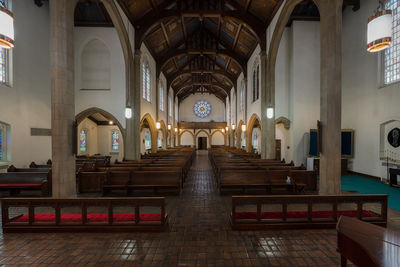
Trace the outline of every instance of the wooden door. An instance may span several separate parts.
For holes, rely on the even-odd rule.
[[[276,140],[276,158],[277,160],[281,160],[281,140]]]
[[[207,148],[207,137],[198,137],[198,149],[201,150],[206,150]]]

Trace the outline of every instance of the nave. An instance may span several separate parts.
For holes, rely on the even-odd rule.
[[[0,244],[0,264],[8,265],[21,264],[28,264],[90,266],[100,265],[127,266],[338,266],[340,258],[336,250],[336,231],[332,229],[328,230],[282,230],[260,231],[232,231],[229,223],[230,197],[220,195],[215,185],[211,167],[207,155],[207,151],[197,151],[196,156],[181,195],[167,197],[167,211],[169,215],[169,230],[161,233],[147,233],[143,232],[131,233],[70,233],[56,234],[52,233],[38,234],[13,234],[1,235]]]

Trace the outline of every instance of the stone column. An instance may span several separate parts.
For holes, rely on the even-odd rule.
[[[320,114],[320,119],[322,127],[322,131],[320,135],[322,139],[322,145],[320,157],[320,193],[327,194],[336,194],[341,192],[341,68],[342,64],[341,57],[341,48],[342,42],[341,38],[342,32],[342,0],[332,0],[328,1],[322,0],[318,0],[318,5],[321,17],[320,27],[321,27],[321,63]]]
[[[126,131],[125,154],[125,159],[130,160],[140,159],[140,119],[141,121],[140,115],[141,107],[140,109],[141,99],[140,94],[141,90],[140,85],[141,55],[141,50],[135,50],[133,61],[129,61],[130,66],[129,71],[129,98],[129,102],[131,106],[132,110],[132,119],[126,119]]]
[[[260,76],[261,86],[261,135],[261,154],[262,158],[271,159],[275,159],[276,155],[275,127],[275,93],[273,89],[275,86],[271,83],[275,80],[271,77],[267,77],[267,56],[266,51],[260,51],[260,68],[261,72]],[[267,118],[267,108],[274,108],[274,114],[272,118]]]
[[[76,136],[74,124],[75,120],[74,85],[74,42],[73,38],[74,18],[74,12],[76,1],[64,0],[50,0],[50,49],[51,71],[51,114],[52,136],[52,197],[68,197],[76,195],[75,158],[74,152],[76,148],[73,147],[76,142]]]

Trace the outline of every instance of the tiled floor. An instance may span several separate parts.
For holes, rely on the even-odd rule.
[[[177,197],[167,197],[167,208],[170,218],[170,230],[162,233],[129,233],[79,234],[75,233],[61,234],[0,234],[0,264],[9,265],[18,264],[31,265],[51,265],[92,266],[96,265],[115,266],[125,265],[130,266],[339,266],[339,257],[336,251],[336,230],[302,230],[280,231],[232,231],[229,226],[228,215],[230,208],[229,196],[220,196],[213,183],[213,179],[206,152],[198,152],[198,154],[181,195]]]

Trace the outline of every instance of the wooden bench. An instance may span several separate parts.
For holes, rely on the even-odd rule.
[[[103,185],[103,196],[104,196],[108,193],[113,190],[127,190],[127,186],[131,179],[131,174],[132,170],[110,170],[108,171],[107,172],[107,177]]]
[[[347,267],[347,260],[349,260],[357,266],[362,266],[381,267],[385,266],[389,267],[400,266],[400,232],[398,232],[355,219],[350,217],[342,216],[337,224],[337,243],[338,251],[341,256],[341,267]]]
[[[387,203],[388,195],[299,195],[295,196],[289,195],[282,195],[280,196],[232,196],[231,224],[233,229],[238,230],[290,229],[313,228],[335,228],[338,218],[342,215],[351,216],[377,225],[386,226],[387,222]],[[371,203],[380,205],[380,209],[364,209],[364,206]],[[343,208],[342,206],[353,206]],[[319,204],[324,207],[318,207]]]
[[[160,189],[171,188],[176,189],[177,194],[180,194],[182,186],[182,173],[174,171],[136,171],[131,174],[131,179],[127,186],[128,190],[128,194],[131,194],[134,190],[151,188],[155,190]]]
[[[168,224],[168,218],[165,209],[165,199],[162,197],[146,197],[144,198],[39,198],[32,198],[28,199],[16,198],[6,198],[1,200],[2,218],[3,233],[40,232],[115,232],[138,231],[164,231]],[[9,216],[14,212],[15,207],[19,211],[26,208],[26,213]],[[142,212],[146,208],[158,209],[156,213],[152,213]]]
[[[51,178],[51,170],[47,168],[47,172],[16,172],[0,173],[0,190],[4,191],[8,191],[12,196],[19,194],[21,190],[40,190],[43,197],[44,196],[50,196],[52,187]]]
[[[11,166],[7,168],[7,172],[49,172],[49,169],[51,169],[51,165],[49,168],[17,168],[13,165],[11,165]]]

